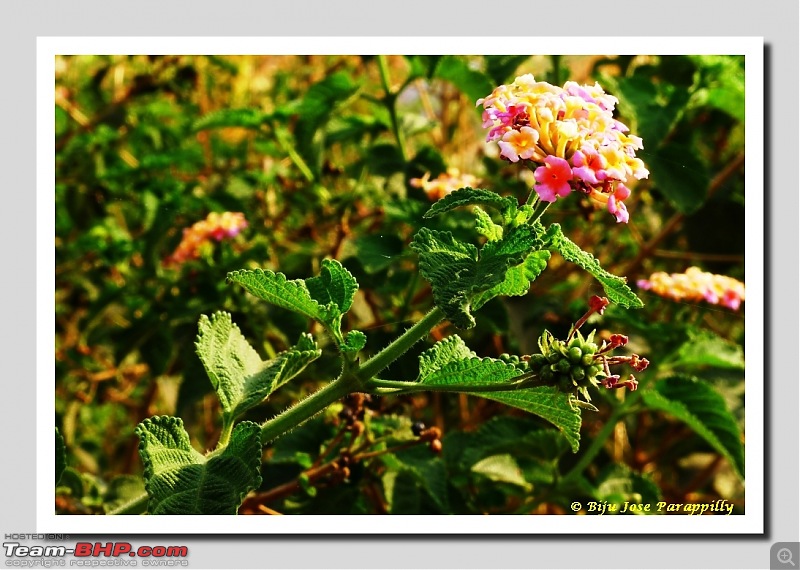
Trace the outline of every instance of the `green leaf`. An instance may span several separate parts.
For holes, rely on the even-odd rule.
[[[601,82],[608,87],[620,101],[620,110],[625,117],[633,120],[629,125],[632,131],[643,139],[645,147],[650,152],[662,143],[680,119],[690,99],[690,93],[687,88],[662,81],[658,82],[651,77],[644,74],[620,78],[604,76]]]
[[[664,146],[648,157],[647,166],[650,170],[653,188],[664,196],[676,209],[685,214],[689,214],[697,211],[707,199],[710,177],[707,167],[698,157],[696,152],[682,144],[671,143]]]
[[[469,283],[464,282],[471,280],[477,266],[478,250],[474,245],[458,241],[450,232],[442,232],[421,228],[409,246],[420,255],[419,268],[421,273],[432,285],[434,301],[445,313],[448,319],[458,328],[468,328],[476,323],[469,312]]]
[[[424,215],[425,218],[431,218],[435,216],[463,206],[476,205],[481,205],[493,207],[499,210],[505,216],[511,212],[516,210],[518,206],[516,199],[509,197],[503,197],[495,192],[484,189],[474,189],[470,187],[465,187],[456,190],[448,194],[433,204],[430,208]]]
[[[494,482],[509,484],[520,487],[526,490],[530,490],[532,486],[526,480],[519,465],[512,455],[508,454],[490,456],[474,464],[471,469],[472,472],[480,475]]]
[[[220,400],[224,414],[229,422],[266,399],[272,391],[296,375],[320,355],[320,351],[309,346],[308,340],[301,337],[301,342],[308,350],[292,350],[281,353],[275,359],[263,361],[255,350],[250,345],[233,322],[229,313],[215,312],[210,319],[206,315],[201,316],[199,324],[199,333],[195,344],[197,353]]]
[[[241,412],[256,404],[268,396],[271,392],[275,383],[275,378],[282,366],[278,369],[267,367],[258,354],[251,346],[231,319],[230,314],[223,312],[215,312],[210,319],[205,315],[201,316],[198,327],[199,331],[195,345],[197,353],[219,398],[223,410],[226,415],[235,417]]]
[[[476,215],[476,228],[479,234],[485,236],[488,241],[497,241],[503,237],[503,227],[494,223],[488,213],[476,205],[473,211]]]
[[[439,457],[426,447],[413,447],[408,449],[399,451],[393,454],[402,467],[402,471],[411,473],[434,502],[441,512],[448,512],[447,474],[444,462]]]
[[[475,325],[470,304],[474,295],[491,288],[503,281],[509,268],[522,262],[528,253],[541,241],[535,228],[527,225],[513,228],[500,240],[486,243],[479,253],[475,246],[456,240],[451,233],[431,230],[423,228],[415,235],[410,247],[420,255],[419,267],[421,274],[431,283],[435,305],[443,310],[446,316],[457,328],[466,329]]]
[[[241,108],[239,109],[224,109],[213,111],[207,114],[195,121],[192,127],[195,131],[215,128],[232,127],[236,127],[256,129],[262,126],[270,117],[270,115],[257,108]]]
[[[85,482],[80,473],[72,467],[67,467],[63,470],[58,487],[57,492],[62,493],[68,492],[69,495],[80,500],[84,495],[85,489]]]
[[[269,463],[286,464],[297,463],[305,469],[309,468],[321,453],[330,439],[335,435],[333,426],[325,421],[324,416],[317,416],[304,423],[299,427],[287,433],[279,438],[271,445]]]
[[[582,250],[562,233],[559,224],[552,224],[547,233],[551,236],[550,249],[558,252],[568,261],[574,263],[592,275],[603,286],[604,290],[610,301],[625,308],[640,308],[644,306],[642,302],[626,284],[626,279],[614,275],[604,270],[593,255]]]
[[[427,386],[442,385],[459,386],[491,385],[510,381],[521,374],[520,370],[510,364],[491,358],[480,358],[464,344],[463,340],[456,335],[452,335],[420,354],[420,373],[417,381]],[[579,431],[581,423],[580,412],[570,405],[569,396],[552,387],[539,387],[509,391],[485,392],[465,392],[472,395],[492,400],[533,413],[556,426],[563,434],[569,443],[573,451],[577,451],[580,437]]]
[[[388,510],[390,514],[419,514],[422,500],[422,491],[420,487],[419,480],[415,473],[409,469],[399,470],[395,470],[389,471],[383,476],[382,480],[387,501]]]
[[[523,296],[527,294],[531,284],[544,270],[550,257],[550,251],[543,250],[531,252],[522,264],[510,268],[507,272],[504,281],[492,288],[477,295],[473,300],[472,307],[477,310],[490,300],[498,296]]]
[[[529,59],[531,55],[484,55],[484,60],[486,64],[486,72],[492,80],[494,85],[498,86],[513,80],[517,68]],[[487,92],[483,97],[488,96],[491,92]]]
[[[366,336],[363,332],[356,330],[352,330],[347,333],[341,346],[342,352],[348,353],[357,352],[364,348],[367,340]]]
[[[569,395],[558,391],[556,387],[539,387],[527,389],[501,392],[477,393],[473,395],[489,399],[520,409],[538,416],[544,419],[557,427],[568,442],[572,451],[577,452],[580,440],[581,415],[579,410],[573,407],[570,403]]]
[[[301,333],[300,337],[294,347],[285,351],[280,352],[273,361],[283,361],[283,367],[277,377],[273,390],[278,388],[301,373],[309,364],[321,356],[322,351],[318,347],[317,343],[309,333]],[[273,366],[278,367],[278,363]]]
[[[331,331],[341,350],[353,347],[343,344],[344,340],[341,333],[341,317],[351,307],[358,285],[351,273],[336,260],[326,259],[322,261],[321,275],[303,280],[288,280],[284,274],[262,269],[233,271],[228,274],[228,281],[241,284],[250,293],[273,304],[301,314],[318,321]]]
[[[744,370],[745,366],[744,353],[742,347],[719,336],[708,330],[691,330],[687,341],[679,347],[674,357],[669,360],[669,364],[674,367],[711,367],[736,370]]]
[[[410,69],[409,74],[411,78],[421,77],[430,78],[434,72],[437,62],[444,56],[434,55],[405,55],[404,57],[408,63]]]
[[[714,449],[728,459],[741,478],[744,479],[744,449],[739,428],[734,417],[728,409],[723,398],[712,386],[695,378],[686,376],[674,376],[657,383],[654,390],[642,390],[642,399],[650,409],[663,411],[687,424]]]
[[[462,468],[469,468],[483,458],[504,453],[510,453],[517,457],[529,457],[550,464],[551,469],[555,467],[557,461],[569,447],[566,440],[558,431],[541,429],[537,421],[530,417],[521,417],[500,415],[491,418],[479,426],[477,430],[462,435],[469,436],[460,450],[451,445],[450,432],[446,435],[443,442],[445,455],[456,460]]]
[[[397,258],[403,254],[404,243],[398,236],[391,234],[385,235],[363,235],[346,241],[342,253],[343,257],[357,257],[367,274],[375,274],[389,267]]]
[[[103,496],[103,508],[106,513],[138,499],[146,491],[143,479],[141,477],[130,475],[120,475],[110,481],[108,487]],[[143,504],[141,509],[127,511],[127,514],[140,514],[146,510],[146,505]]]
[[[435,373],[448,364],[464,359],[468,359],[477,356],[473,351],[469,349],[461,338],[454,334],[434,344],[431,348],[426,350],[419,357],[419,372],[418,381],[423,381],[429,376]]]
[[[649,505],[651,510],[644,512],[633,509],[629,509],[625,514],[656,514],[656,505],[661,499],[661,494],[658,485],[646,474],[636,473],[624,464],[613,464],[606,467],[599,475],[595,497],[600,501],[606,501],[610,504],[617,505],[622,509],[626,501],[632,504]],[[610,514],[616,514],[620,511],[606,511]]]
[[[745,81],[744,58],[740,56],[725,56],[708,54],[688,56],[699,68],[703,78],[700,83],[702,87],[695,92],[692,101],[694,105],[708,105],[716,108],[728,114],[739,121],[745,121]]]
[[[350,74],[343,72],[339,72],[329,75],[307,89],[299,105],[294,109],[297,119],[294,131],[298,149],[305,159],[311,164],[317,165],[321,159],[320,152],[321,148],[319,139],[315,141],[315,136],[318,132],[324,136],[322,128],[335,113],[340,106],[358,91],[358,86],[353,83]]]
[[[144,466],[145,487],[150,498],[148,509],[149,514],[235,514],[247,493],[260,485],[261,446],[259,426],[251,421],[237,424],[233,431],[229,445],[220,452],[205,457],[191,447],[187,433],[180,418],[164,416],[158,416],[145,420],[137,426],[135,431],[140,440],[139,450]]]
[[[462,91],[473,105],[480,98],[488,96],[495,87],[490,79],[482,72],[472,68],[467,60],[462,56],[445,55],[439,60],[435,70],[435,76],[448,81],[452,83]]]
[[[312,298],[304,280],[288,280],[283,273],[277,273],[270,270],[254,269],[256,270],[241,270],[230,272],[227,277],[228,281],[240,284],[250,293],[270,303],[327,324],[340,315],[336,307],[332,305],[324,306]]]
[[[512,365],[490,358],[479,358],[475,356],[471,358],[450,362],[438,369],[431,371],[423,378],[418,381],[424,384],[432,386],[485,385],[507,382],[521,375],[520,371]]]
[[[66,452],[64,440],[57,426],[55,429],[55,485],[58,485],[61,478],[66,467]]]
[[[355,294],[358,289],[358,284],[353,276],[339,261],[331,259],[323,259],[319,276],[306,279],[305,284],[312,298],[321,305],[334,304],[342,315],[350,309]]]

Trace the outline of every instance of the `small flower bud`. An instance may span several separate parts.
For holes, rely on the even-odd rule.
[[[578,381],[582,380],[585,376],[585,371],[582,367],[578,366],[573,366],[570,371],[570,375],[574,381]]]
[[[618,334],[612,334],[610,338],[610,343],[613,348],[624,346],[628,343],[628,337],[624,335]]]
[[[547,364],[548,360],[544,355],[540,354],[536,354],[530,356],[529,362],[531,369],[537,371]]]
[[[594,295],[590,298],[589,303],[590,309],[594,312],[596,312],[601,315],[602,315],[605,309],[610,303],[610,302],[607,298]]]
[[[630,366],[635,370],[640,372],[644,370],[649,366],[649,362],[646,358],[642,358],[635,354],[632,354],[630,361]]]
[[[580,362],[583,356],[583,353],[580,347],[575,346],[568,349],[568,357],[571,362],[576,363]]]

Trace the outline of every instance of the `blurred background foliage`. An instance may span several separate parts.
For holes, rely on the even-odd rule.
[[[224,282],[227,271],[264,266],[298,279],[317,274],[322,258],[342,260],[361,285],[348,325],[368,332],[367,352],[379,350],[431,306],[430,289],[416,271],[416,258],[406,247],[432,200],[410,180],[455,168],[481,179],[480,186],[524,200],[533,182],[531,173],[499,159],[497,149],[486,144],[476,100],[523,72],[558,85],[567,80],[600,84],[619,99],[618,116],[645,140],[641,156],[652,175],[636,184],[628,201],[631,223],[622,224],[573,195],[549,209],[546,222],[559,222],[570,238],[632,284],[656,271],[683,272],[689,265],[744,280],[744,59],[725,56],[65,56],[55,58],[56,424],[64,438],[68,466],[58,486],[56,509],[63,513],[103,513],[142,489],[134,425],[155,413],[182,416],[198,450],[212,448],[219,433],[218,403],[193,348],[199,315],[225,309],[264,357],[273,356],[310,329],[324,349],[331,342],[298,316],[258,301]],[[609,310],[593,327],[630,335],[630,348],[654,363],[638,377],[647,396],[631,414],[615,415],[623,393],[601,394],[596,413],[584,412],[581,451],[574,456],[561,436],[544,422],[489,401],[462,395],[436,394],[343,402],[265,449],[262,488],[242,506],[242,513],[564,513],[573,499],[703,502],[725,497],[743,513],[744,313],[712,305],[679,303],[639,290],[647,307],[638,311]],[[461,335],[478,355],[529,354],[544,328],[563,338],[585,309],[588,295],[603,293],[589,277],[556,255],[526,297],[492,301],[478,313],[478,326]],[[187,229],[213,212],[242,212],[249,225],[235,237],[205,242],[194,259],[168,264]],[[252,412],[251,419],[262,422],[334,376],[340,365],[330,350],[301,376]],[[466,211],[424,223],[475,240],[472,218]],[[415,378],[420,345],[388,369],[391,379]],[[432,335],[441,339],[451,332],[446,324]]]

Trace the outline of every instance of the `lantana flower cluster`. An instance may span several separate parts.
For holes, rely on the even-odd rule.
[[[461,173],[459,169],[451,167],[434,179],[430,180],[430,173],[426,173],[420,178],[414,178],[409,181],[412,186],[422,189],[432,201],[438,200],[450,193],[458,189],[465,187],[475,187],[479,184],[480,180],[471,174]]]
[[[687,301],[692,302],[704,300],[708,303],[727,307],[733,310],[737,310],[745,299],[745,284],[729,276],[708,273],[695,266],[689,268],[683,273],[655,272],[649,278],[637,281],[637,285],[641,288],[652,292],[660,296],[677,301]]]
[[[165,261],[165,265],[178,265],[199,257],[202,246],[213,240],[219,242],[227,238],[232,238],[239,234],[248,224],[243,213],[225,212],[221,213],[211,212],[206,219],[195,223],[190,227],[184,229],[182,239],[174,252]]]
[[[626,388],[634,392],[638,387],[638,382],[634,375],[630,373],[624,381],[619,374],[612,374],[611,366],[626,364],[639,373],[649,366],[649,361],[636,354],[624,355],[616,355],[612,354],[615,349],[625,346],[628,342],[628,337],[622,334],[611,334],[609,340],[594,341],[595,331],[584,337],[578,330],[594,312],[601,315],[610,302],[606,297],[592,296],[589,301],[589,310],[575,323],[569,336],[565,341],[557,339],[546,330],[539,340],[540,353],[528,357],[530,369],[545,383],[556,386],[561,392],[583,395],[587,402],[591,400],[588,388],[602,386],[608,389]]]
[[[632,177],[640,180],[650,175],[642,160],[636,157],[635,152],[643,148],[642,139],[629,133],[629,127],[612,117],[618,99],[606,93],[599,84],[581,85],[570,80],[561,87],[535,80],[533,75],[526,74],[516,78],[512,84],[498,86],[488,97],[479,99],[476,104],[483,106],[483,127],[490,129],[486,141],[497,141],[502,158],[514,163],[520,162],[533,169],[536,182],[534,188],[542,202],[554,202],[560,197],[566,197],[574,190],[582,192],[595,201],[605,205],[618,221],[628,223],[629,215],[624,202],[631,194],[626,182]]]

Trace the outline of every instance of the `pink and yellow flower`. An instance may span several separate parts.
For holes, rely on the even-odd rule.
[[[517,77],[510,85],[500,85],[488,97],[477,100],[477,104],[483,106],[483,126],[488,129],[487,142],[496,142],[501,149],[500,156],[509,161],[524,163],[534,171],[537,183],[535,189],[540,199],[549,202],[568,195],[571,190],[578,190],[603,203],[619,222],[627,222],[630,217],[623,201],[631,194],[627,185],[630,178],[643,179],[650,174],[635,152],[643,148],[641,138],[630,134],[627,126],[612,117],[618,100],[605,92],[599,84],[589,85],[567,82],[563,88],[535,80],[531,73]]]
[[[683,273],[676,273],[656,272],[647,279],[639,280],[636,284],[641,288],[650,291],[660,296],[677,301],[699,302],[703,300],[711,304],[724,306],[736,311],[745,299],[745,290],[744,283],[727,276],[703,272],[699,267],[690,267]]]
[[[535,189],[541,200],[548,202],[555,202],[558,196],[563,197],[567,196],[571,191],[570,181],[573,175],[572,170],[566,160],[555,156],[550,155],[544,158],[544,165],[537,168],[534,172],[534,176],[537,183]]]
[[[197,222],[190,227],[184,229],[182,239],[173,253],[165,259],[165,265],[179,265],[187,261],[199,258],[201,248],[212,240],[219,242],[227,238],[233,238],[241,232],[248,225],[243,213],[226,212],[220,213],[212,212],[203,220]]]
[[[448,168],[446,172],[441,174],[436,179],[430,180],[430,173],[426,173],[420,178],[411,179],[409,182],[413,187],[421,188],[433,202],[458,189],[465,187],[476,187],[481,181],[471,174],[461,173],[459,169],[455,168]]]

